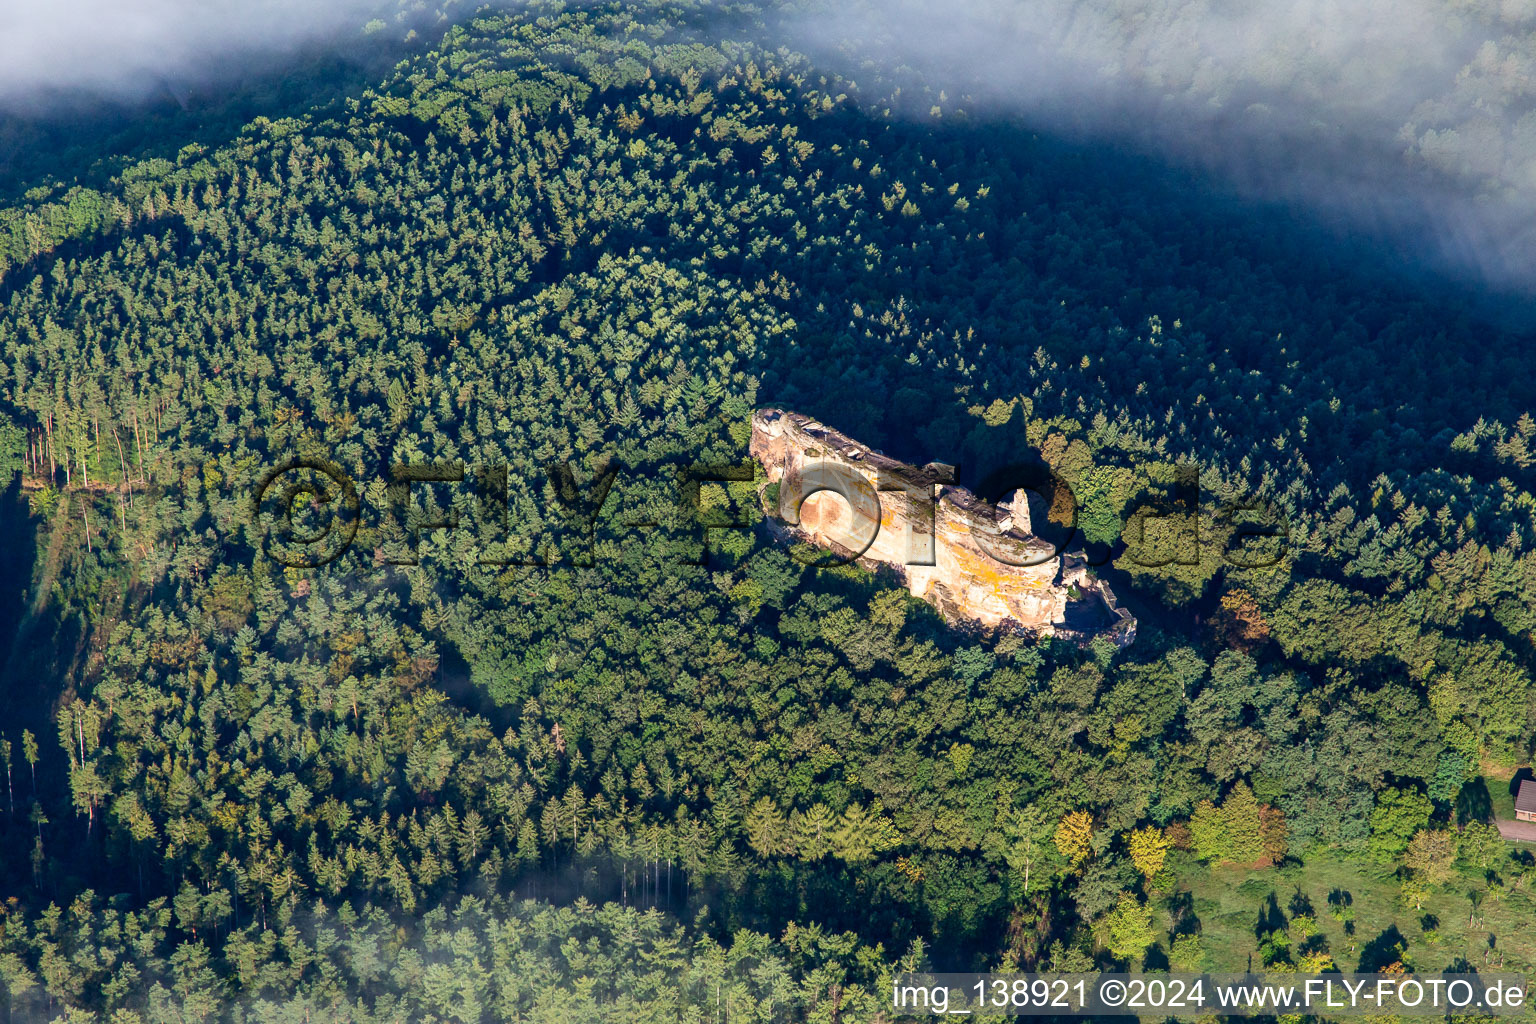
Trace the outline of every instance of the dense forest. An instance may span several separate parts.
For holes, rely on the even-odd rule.
[[[1466,892],[1529,920],[1536,864],[1488,824],[1536,741],[1536,392],[1527,337],[1483,320],[1458,293],[1376,271],[1368,248],[1201,191],[1192,175],[971,112],[895,68],[846,77],[777,45],[751,10],[684,3],[548,4],[466,20],[375,82],[317,110],[255,117],[221,142],[138,159],[99,182],[37,187],[0,212],[0,473],[7,478],[0,817],[0,977],[13,1021],[844,1021],[889,1019],[889,976],[899,969],[1237,968],[1190,887],[1245,870],[1262,964],[1295,969],[1480,966],[1494,928],[1450,942],[1423,911]],[[750,480],[749,415],[768,404],[805,411],[911,462],[954,461],[974,487],[1043,465],[1072,489],[1078,533],[1142,621],[1127,650],[952,628],[894,581],[853,567],[817,568],[767,530]],[[1310,864],[1356,863],[1390,900],[1358,944],[1349,901],[1330,893],[1328,929],[1303,893]],[[1519,929],[1501,937],[1500,967],[1536,967]],[[270,499],[288,486],[310,496],[287,526]]]

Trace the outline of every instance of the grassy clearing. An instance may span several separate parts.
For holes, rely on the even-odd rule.
[[[1176,877],[1176,891],[1159,901],[1165,927],[1182,932],[1198,929],[1208,971],[1260,970],[1266,962],[1261,937],[1280,928],[1289,933],[1288,959],[1299,964],[1304,951],[1325,950],[1342,971],[1371,970],[1400,958],[1411,969],[1427,972],[1444,971],[1463,961],[1473,969],[1536,972],[1536,894],[1519,879],[1519,867],[1512,859],[1489,878],[1473,867],[1459,871],[1449,884],[1434,891],[1420,911],[1400,902],[1400,886],[1392,870],[1319,854],[1277,869],[1207,867],[1185,854],[1169,861]]]

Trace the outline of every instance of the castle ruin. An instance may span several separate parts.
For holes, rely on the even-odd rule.
[[[1117,604],[1107,584],[1090,576],[1083,557],[1065,554],[1032,533],[1027,495],[1021,490],[995,507],[954,482],[954,468],[937,462],[919,467],[896,461],[807,416],[779,409],[761,409],[753,415],[750,450],[766,474],[769,495],[777,494],[769,511],[813,545],[870,567],[889,566],[897,572],[915,596],[932,604],[951,622],[968,621],[989,628],[1011,625],[1039,634],[1083,641],[1102,634],[1123,647],[1134,637],[1135,620]]]

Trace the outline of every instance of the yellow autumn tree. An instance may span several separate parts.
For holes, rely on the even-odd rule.
[[[1150,881],[1163,867],[1170,845],[1169,841],[1162,829],[1152,826],[1134,830],[1128,837],[1128,849],[1131,860],[1144,877]]]
[[[1093,830],[1091,817],[1086,811],[1073,811],[1063,817],[1057,827],[1054,836],[1054,844],[1072,870],[1076,870],[1090,854]]]

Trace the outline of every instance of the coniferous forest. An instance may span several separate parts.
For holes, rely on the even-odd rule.
[[[0,1018],[73,1024],[205,1021],[891,1021],[890,977],[900,970],[1536,970],[1536,850],[1499,837],[1536,745],[1536,378],[1528,328],[1286,210],[1223,193],[1145,154],[1039,131],[978,108],[907,67],[815,61],[775,42],[772,17],[735,4],[541,2],[465,16],[311,103],[276,95],[258,116],[238,106],[219,138],[110,138],[112,161],[83,141],[66,173],[24,160],[0,209],[0,660]],[[1140,621],[1128,648],[954,627],[887,574],[813,564],[765,524],[746,449],[753,410],[798,409],[908,462],[953,462],[974,489],[1019,466],[1045,467],[1071,490],[1078,540]],[[279,493],[299,494],[293,523],[272,512]]]

